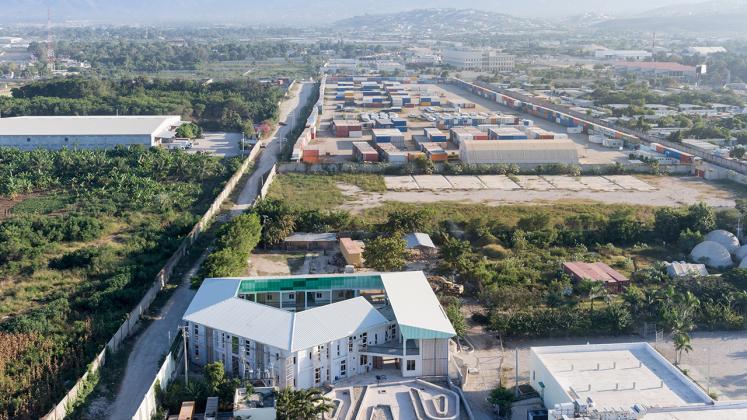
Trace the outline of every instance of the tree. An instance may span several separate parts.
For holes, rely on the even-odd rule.
[[[586,295],[590,303],[590,313],[593,314],[594,310],[594,301],[599,298],[603,297],[607,295],[607,290],[603,282],[590,280],[588,279],[583,279],[579,285],[579,289],[583,291]]]
[[[396,271],[401,269],[405,263],[405,256],[406,244],[405,240],[400,237],[394,236],[382,236],[366,241],[363,256],[366,265],[379,271]]]
[[[468,255],[471,250],[471,246],[468,241],[462,240],[449,236],[447,236],[439,249],[440,256],[445,265],[452,270],[463,264],[463,259]]]
[[[501,386],[492,390],[488,398],[488,402],[499,408],[499,415],[506,417],[510,417],[512,403],[514,402],[515,398],[514,393],[504,387]]]
[[[249,120],[244,122],[242,126],[242,131],[243,135],[247,138],[253,138],[257,135],[254,125],[253,121]]]
[[[202,137],[202,131],[200,127],[196,124],[191,122],[189,123],[183,124],[176,129],[176,136],[180,138],[185,138],[192,139]]]
[[[219,361],[215,362],[209,363],[204,366],[203,371],[209,390],[213,393],[217,392],[219,386],[224,382],[225,378],[225,371],[223,363]]]
[[[518,220],[516,227],[526,232],[532,232],[536,231],[545,230],[549,227],[550,221],[550,215],[545,212],[534,212],[529,215],[523,217]]]
[[[702,202],[699,202],[688,207],[688,216],[687,224],[691,230],[700,232],[701,233],[706,233],[711,231],[716,228],[715,215],[712,209],[706,204]]]
[[[675,364],[679,364],[681,360],[682,352],[689,353],[693,349],[691,343],[691,339],[688,333],[684,331],[677,331],[672,335],[673,343],[676,353]]]
[[[404,234],[424,231],[429,227],[432,215],[427,210],[404,208],[392,211],[388,214],[387,221],[383,227],[385,231],[392,234],[397,233]]]
[[[678,209],[665,207],[656,210],[655,214],[654,231],[661,240],[668,242],[674,242],[679,238],[683,223],[687,215]]]
[[[747,151],[744,146],[740,145],[737,145],[732,148],[729,152],[729,156],[738,160],[741,160],[744,156]]]
[[[317,388],[294,390],[291,388],[284,388],[276,392],[276,419],[281,420],[305,420],[317,418],[335,407],[328,398],[324,397],[321,390]]]
[[[467,324],[461,310],[460,306],[458,302],[454,301],[446,307],[446,313],[448,318],[455,330],[457,336],[462,337],[466,334],[467,330]]]

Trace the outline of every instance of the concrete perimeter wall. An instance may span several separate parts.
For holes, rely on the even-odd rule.
[[[97,371],[106,361],[106,351],[116,352],[124,340],[130,335],[139,319],[148,309],[159,292],[168,282],[175,268],[189,251],[191,246],[208,227],[213,217],[219,212],[222,205],[235,188],[237,184],[252,162],[256,159],[260,152],[260,147],[254,147],[239,168],[230,178],[223,189],[214,200],[210,207],[189,233],[182,241],[179,247],[167,261],[157,275],[152,286],[141,300],[127,316],[127,318],[101,351],[90,364],[88,371],[84,374],[56,406],[40,419],[45,420],[59,420],[63,419],[77,398],[82,384],[87,380],[89,375]]]

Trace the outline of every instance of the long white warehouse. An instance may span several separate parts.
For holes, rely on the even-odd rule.
[[[27,150],[42,148],[54,150],[65,148],[96,149],[113,148],[117,146],[141,145],[148,147],[159,145],[163,139],[176,137],[174,131],[182,122],[180,116],[24,116],[18,117],[0,118],[0,147],[12,147]]]
[[[449,339],[456,333],[422,272],[399,272],[391,273],[342,274],[241,278],[205,279],[182,319],[186,323],[190,359],[194,364],[202,365],[216,361],[222,361],[228,374],[247,379],[264,381],[268,386],[304,388],[316,387],[375,370],[396,372],[404,377],[448,376]]]
[[[466,164],[547,164],[552,163],[575,164],[579,162],[577,146],[572,140],[564,139],[555,139],[553,140],[470,140],[461,142],[459,146],[460,159]]]

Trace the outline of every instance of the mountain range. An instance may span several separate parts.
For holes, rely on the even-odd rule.
[[[254,24],[302,25],[317,25],[364,14],[393,13],[416,9],[433,8],[455,8],[454,0],[344,0],[277,0],[273,1],[255,0],[1,0],[0,22],[46,22],[48,8],[52,11],[53,21],[95,21],[126,24],[187,21],[212,21]],[[462,0],[457,4],[462,10],[467,8],[537,19],[543,19],[589,13],[616,15],[631,15],[652,8],[684,3],[686,0],[565,0]]]

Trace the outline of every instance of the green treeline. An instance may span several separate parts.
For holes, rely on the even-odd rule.
[[[0,111],[4,117],[35,115],[179,115],[186,119],[194,121],[207,130],[240,130],[246,121],[261,122],[267,120],[275,120],[278,116],[278,103],[283,93],[279,88],[251,80],[232,80],[204,83],[197,81],[176,79],[164,80],[139,77],[134,79],[113,80],[80,78],[59,78],[31,83],[12,90],[12,97],[0,97]]]

